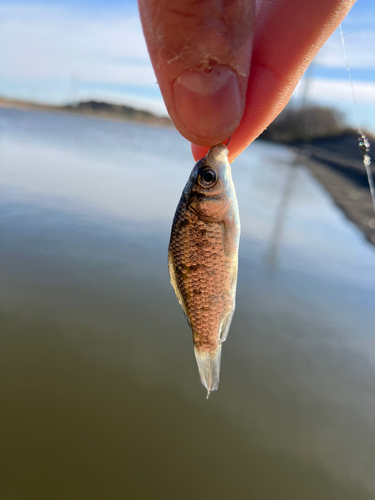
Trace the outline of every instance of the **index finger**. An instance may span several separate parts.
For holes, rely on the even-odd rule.
[[[318,0],[302,2],[298,0],[265,0],[260,4],[255,25],[252,60],[244,114],[239,126],[231,138],[229,146],[229,161],[233,161],[255,138],[259,136],[284,108],[288,102],[294,89],[308,66],[323,44],[341,22],[355,2],[354,0]],[[192,143],[192,152],[196,161],[205,156],[208,149]]]

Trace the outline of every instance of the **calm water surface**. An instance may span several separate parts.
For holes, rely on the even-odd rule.
[[[1,369],[0,392],[0,498],[5,500],[142,499],[362,500],[375,498],[375,251],[347,220],[289,150],[258,141],[232,165],[242,224],[236,312],[228,339],[224,345],[220,389],[207,400],[199,380],[190,331],[170,285],[167,270],[167,246],[174,211],[193,164],[188,143],[174,131],[80,117],[0,109],[0,361]]]

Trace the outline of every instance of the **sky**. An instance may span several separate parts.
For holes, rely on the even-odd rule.
[[[20,99],[59,104],[81,100],[94,99],[131,105],[165,115],[166,111],[149,58],[141,27],[136,0],[0,0],[0,97]],[[298,106],[303,102],[335,107],[344,113],[348,124],[375,132],[375,2],[371,0],[358,0],[342,24],[348,61],[353,81],[355,107],[353,101],[340,34],[338,29],[322,48],[295,91],[291,102]]]

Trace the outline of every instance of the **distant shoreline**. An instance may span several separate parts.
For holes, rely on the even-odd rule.
[[[5,108],[16,109],[26,111],[44,111],[58,113],[71,114],[108,120],[117,120],[167,128],[175,128],[169,117],[162,117],[150,112],[123,105],[118,105],[104,102],[94,101],[84,101],[69,105],[55,105],[45,104],[28,101],[0,98],[0,108]]]

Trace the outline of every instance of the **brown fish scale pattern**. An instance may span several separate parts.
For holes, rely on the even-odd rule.
[[[210,352],[216,350],[220,343],[219,337],[220,329],[223,320],[232,310],[234,306],[233,287],[234,272],[232,259],[225,255],[224,240],[224,223],[201,220],[197,214],[182,203],[176,212],[169,247],[174,263],[176,281],[189,318],[194,337],[194,343],[199,350]]]

